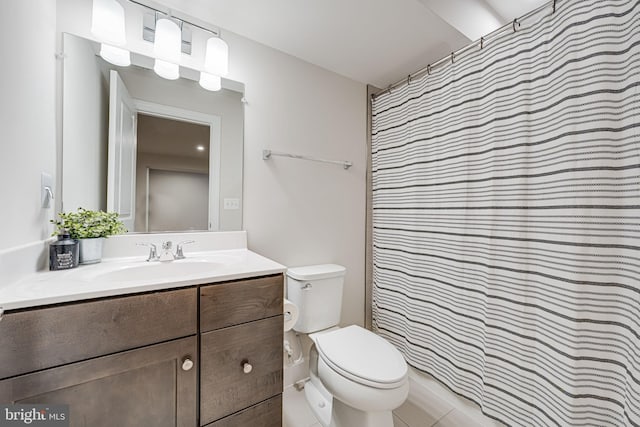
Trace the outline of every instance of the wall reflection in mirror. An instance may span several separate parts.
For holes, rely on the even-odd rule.
[[[153,59],[133,54],[131,67],[122,68],[108,63],[98,56],[99,46],[94,42],[69,34],[64,34],[62,171],[62,211],[71,211],[80,208],[117,211],[130,232],[146,232],[208,230],[214,231],[241,230],[242,224],[243,93],[243,84],[223,79],[223,89],[213,92],[202,89],[197,82],[198,74],[192,70],[181,70],[181,78],[173,81],[162,79],[153,72]]]

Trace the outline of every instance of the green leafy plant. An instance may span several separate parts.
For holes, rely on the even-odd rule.
[[[94,238],[107,237],[112,235],[126,233],[127,230],[122,222],[118,218],[118,214],[114,212],[95,211],[82,208],[78,208],[77,212],[58,213],[59,219],[49,221],[56,226],[53,235],[57,235],[60,230],[65,229],[69,232],[71,238],[75,239]]]

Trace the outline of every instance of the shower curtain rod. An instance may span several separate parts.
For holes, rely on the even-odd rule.
[[[433,68],[443,64],[449,61],[454,62],[456,57],[461,54],[476,47],[479,43],[481,49],[483,49],[485,44],[489,38],[493,38],[500,34],[509,30],[517,33],[516,25],[519,27],[523,21],[537,14],[552,5],[552,14],[555,14],[557,0],[552,0],[503,26],[487,34],[479,39],[431,64],[430,64],[407,76],[407,78],[400,80],[377,92],[370,95],[372,100],[379,96],[405,84],[410,84],[412,79],[420,77],[426,73],[430,74]]]

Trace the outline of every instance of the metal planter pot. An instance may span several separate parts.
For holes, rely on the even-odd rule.
[[[102,262],[101,261],[103,250],[103,244],[104,238],[88,238],[86,239],[79,239],[80,246],[79,257],[79,264],[90,264]]]

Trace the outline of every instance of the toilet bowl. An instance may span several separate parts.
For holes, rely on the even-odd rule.
[[[299,307],[299,319],[293,329],[299,332],[308,333],[313,342],[309,357],[310,379],[305,386],[305,395],[310,407],[323,427],[393,427],[392,410],[398,407],[406,400],[409,390],[407,365],[401,353],[385,339],[357,325],[338,328],[345,267],[330,264],[289,269],[287,276],[288,299]]]

